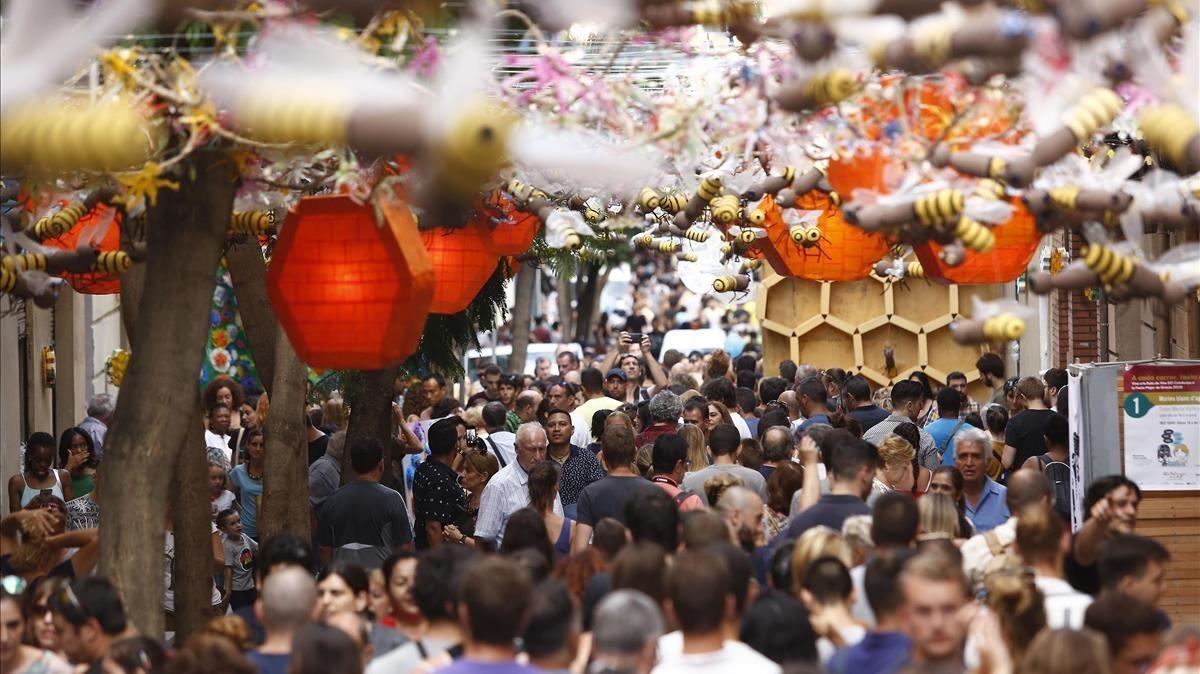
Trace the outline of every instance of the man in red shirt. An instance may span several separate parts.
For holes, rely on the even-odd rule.
[[[664,391],[655,395],[649,402],[649,408],[652,424],[637,436],[635,445],[639,449],[647,444],[653,444],[659,436],[666,434],[674,435],[678,428],[679,418],[682,411],[682,404],[678,396],[669,391]]]
[[[674,499],[681,512],[704,509],[704,504],[698,494],[681,489],[679,485],[688,469],[687,450],[687,442],[677,434],[661,434],[655,439],[652,454],[652,481]]]

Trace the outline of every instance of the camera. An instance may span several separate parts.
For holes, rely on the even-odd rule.
[[[474,430],[468,430],[466,436],[466,445],[470,448],[485,450],[485,444],[483,439],[478,437]]]

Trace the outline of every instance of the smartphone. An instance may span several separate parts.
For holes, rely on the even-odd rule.
[[[630,342],[633,343],[640,343],[643,337],[643,334],[639,332],[635,332],[631,333],[628,333]]]

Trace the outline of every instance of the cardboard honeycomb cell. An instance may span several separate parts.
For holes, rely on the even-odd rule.
[[[756,307],[762,327],[765,362],[776,364],[786,359],[823,367],[840,367],[866,377],[875,386],[888,385],[909,376],[913,371],[925,371],[936,383],[945,385],[946,374],[958,370],[967,374],[970,395],[975,401],[986,400],[991,392],[980,383],[975,361],[987,346],[963,346],[954,341],[949,325],[960,316],[969,317],[973,298],[994,299],[1003,291],[1000,285],[968,286],[946,285],[920,280],[886,282],[874,276],[854,282],[819,282],[770,274],[762,283]],[[888,376],[883,349],[894,349],[896,376]]]

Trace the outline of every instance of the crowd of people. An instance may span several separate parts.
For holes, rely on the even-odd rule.
[[[42,432],[28,438],[21,470],[8,481],[11,512],[1,520],[0,670],[24,674],[88,671],[132,674],[233,672],[350,674],[584,672],[619,674],[984,672],[1131,674],[1200,666],[1200,633],[1194,625],[1173,625],[1163,608],[1169,553],[1160,543],[1137,533],[1139,486],[1119,474],[1089,484],[1081,502],[1083,526],[1073,533],[1064,371],[1007,379],[1001,357],[985,353],[977,362],[989,399],[972,401],[964,374],[953,372],[940,390],[923,372],[884,387],[842,370],[789,362],[766,365],[755,351],[654,355],[648,336],[620,332],[608,352],[582,358],[567,350],[526,377],[483,366],[476,389],[461,402],[439,374],[411,383],[395,406],[393,436],[346,441],[347,407],[336,397],[310,409],[307,419],[312,536],[260,538],[256,524],[263,477],[265,398],[250,403],[233,381],[216,379],[205,390],[214,565],[211,623],[180,641],[135,634],[114,584],[96,573],[103,441],[114,401],[100,396],[58,443]],[[167,626],[172,630],[174,553],[171,514],[166,513],[164,543]]]

